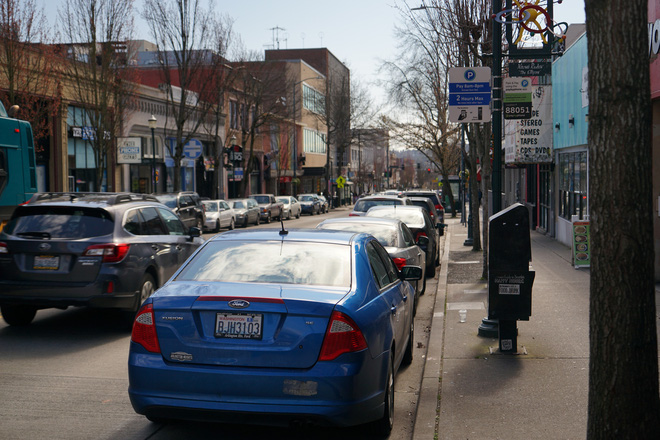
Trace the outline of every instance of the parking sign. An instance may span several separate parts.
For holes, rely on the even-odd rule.
[[[491,97],[491,88],[490,84],[491,76],[491,71],[489,67],[457,67],[449,69],[449,120],[452,122],[464,123],[477,122],[485,122],[490,121],[491,117],[490,105]]]

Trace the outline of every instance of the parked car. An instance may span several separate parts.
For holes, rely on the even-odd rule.
[[[173,210],[180,218],[184,224],[188,227],[194,226],[202,230],[205,223],[205,215],[202,200],[196,192],[184,191],[183,192],[162,194],[154,194],[158,201],[164,204]]]
[[[282,213],[283,209],[283,203],[276,200],[275,196],[271,194],[254,194],[249,197],[256,200],[259,205],[261,217],[261,220],[267,222],[265,223],[270,223],[272,219],[281,220]]]
[[[234,211],[225,200],[202,200],[202,203],[205,209],[205,214],[206,220],[203,229],[217,232],[222,228],[226,228],[232,231],[235,227],[236,221]]]
[[[329,210],[329,203],[325,196],[319,194],[318,197],[321,203],[321,213],[327,213]]]
[[[234,213],[237,226],[247,227],[251,223],[259,225],[261,220],[260,209],[255,199],[247,198],[244,199],[231,199],[227,201]]]
[[[174,212],[149,195],[121,193],[39,193],[34,195],[28,204],[17,207],[7,225],[0,233],[0,307],[4,320],[11,325],[28,325],[39,309],[55,307],[82,306],[136,310],[155,290],[174,274],[179,267],[203,242],[199,228],[186,228]]]
[[[439,225],[438,230],[439,235],[443,236],[444,232],[444,211],[441,204],[440,207],[440,211],[436,210],[433,201],[427,197],[423,197],[411,196],[410,199],[415,206],[419,206],[426,210],[434,224]]]
[[[444,224],[444,211],[445,211],[440,194],[436,191],[430,190],[410,190],[403,193],[408,197],[425,197],[431,199],[439,217],[435,222]],[[444,228],[438,229],[441,233],[444,229]]]
[[[414,235],[415,241],[418,241],[420,237],[425,236],[429,239],[428,246],[419,245],[426,254],[426,276],[431,277],[435,276],[436,268],[440,263],[440,257],[439,253],[440,245],[440,240],[437,231],[438,226],[431,220],[429,215],[423,208],[416,206],[379,206],[370,208],[365,215],[371,217],[376,217],[393,218],[401,220],[410,228]]]
[[[129,397],[134,410],[152,420],[182,418],[257,423],[301,421],[344,426],[373,422],[373,430],[385,436],[392,429],[394,404],[394,382],[399,366],[412,361],[414,340],[414,291],[410,282],[422,278],[421,267],[406,266],[398,270],[378,240],[368,234],[310,229],[266,230],[232,231],[216,235],[205,244],[167,284],[147,300],[136,316],[131,338],[128,363]]]
[[[407,265],[420,266],[425,273],[426,264],[424,251],[418,245],[428,245],[428,238],[419,237],[419,243],[415,242],[412,231],[402,221],[395,219],[368,217],[359,217],[337,218],[325,220],[318,225],[316,229],[327,229],[369,233],[377,239],[385,248],[399,270]],[[415,282],[416,295],[415,310],[417,306],[417,298],[425,292],[426,284],[425,275],[421,280]]]
[[[283,219],[290,219],[293,217],[300,218],[302,209],[299,201],[295,197],[291,196],[281,196],[276,198],[279,202],[283,203]]]
[[[316,194],[301,194],[297,196],[301,206],[303,214],[308,214],[312,215],[321,213],[321,202]]]
[[[353,211],[349,213],[349,216],[364,216],[369,209],[375,206],[384,205],[388,206],[397,205],[412,205],[412,202],[406,197],[391,195],[369,195],[371,196],[366,196],[358,200],[353,207]]]

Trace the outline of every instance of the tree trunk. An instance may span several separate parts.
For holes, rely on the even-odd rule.
[[[591,242],[592,250],[590,296],[590,359],[589,372],[588,439],[635,438],[660,438],[660,402],[658,392],[658,354],[657,350],[652,205],[651,118],[646,0],[585,0],[587,20],[590,110],[588,142],[589,153]]]

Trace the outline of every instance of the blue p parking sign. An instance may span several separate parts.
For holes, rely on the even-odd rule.
[[[491,72],[489,67],[457,67],[449,69],[449,120],[452,122],[465,123],[490,121],[491,117],[490,111],[491,95]]]

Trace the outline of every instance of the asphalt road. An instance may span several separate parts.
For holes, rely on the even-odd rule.
[[[299,428],[295,429],[193,422],[175,422],[164,425],[150,422],[133,411],[128,398],[127,359],[130,336],[130,322],[124,314],[114,311],[71,308],[63,311],[52,309],[39,311],[33,323],[25,328],[9,327],[0,319],[0,438],[5,440],[22,439],[141,439],[159,440],[220,438],[227,439],[354,439],[377,438],[364,429]],[[412,438],[414,419],[428,341],[437,281],[429,278],[425,295],[420,298],[415,324],[415,357],[411,365],[399,371],[395,385],[395,421],[391,439],[404,440]],[[327,214],[303,217],[283,222],[287,229],[313,227],[326,218],[348,216],[348,210],[334,210]],[[280,227],[280,222],[275,222],[254,227],[265,228]]]

